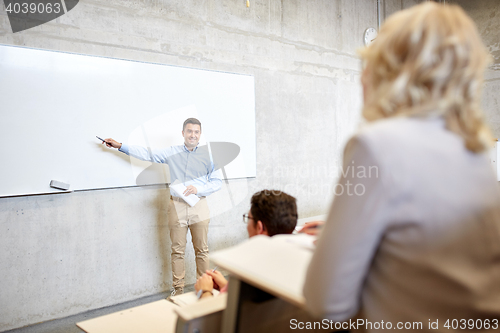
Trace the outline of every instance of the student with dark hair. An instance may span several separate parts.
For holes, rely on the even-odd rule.
[[[251,207],[248,213],[243,215],[243,222],[247,224],[247,231],[249,237],[260,235],[274,236],[280,234],[291,234],[294,230],[296,226],[298,218],[296,200],[295,198],[281,191],[273,190],[264,190],[253,194],[251,201]],[[228,282],[220,272],[216,271],[207,270],[206,273],[199,277],[195,285],[195,289],[199,298],[212,297],[214,287],[223,291],[226,291]]]
[[[244,214],[244,219],[247,219],[247,228],[249,237],[260,234],[271,236],[278,234],[292,234],[297,223],[297,207],[295,198],[281,191],[265,190],[254,194],[251,199],[251,208],[248,214]]]

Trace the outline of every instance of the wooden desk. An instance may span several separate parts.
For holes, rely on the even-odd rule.
[[[226,307],[227,296],[224,293],[216,297],[204,300],[197,300],[193,303],[180,306],[166,300],[162,300],[81,322],[76,325],[87,333],[186,333],[192,332],[207,333],[219,333],[220,331],[222,312]],[[195,293],[189,293],[180,296],[188,296]]]
[[[156,333],[174,333],[177,320],[177,315],[174,310],[178,306],[166,300],[161,300],[133,308],[77,323],[77,326],[88,333],[137,333],[141,332]]]

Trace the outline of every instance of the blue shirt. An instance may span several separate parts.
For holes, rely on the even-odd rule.
[[[192,152],[188,150],[185,145],[173,146],[163,149],[155,149],[150,151],[145,147],[123,144],[119,150],[128,155],[144,161],[148,161],[156,163],[165,163],[169,165],[171,180],[171,184],[178,180],[186,186],[193,185],[197,190],[197,197],[207,196],[217,191],[221,188],[222,180],[222,174],[220,169],[216,171],[207,146],[195,147]],[[176,196],[172,190],[171,195]]]

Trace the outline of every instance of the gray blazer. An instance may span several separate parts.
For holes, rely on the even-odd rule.
[[[500,307],[500,204],[496,180],[488,158],[485,154],[475,154],[466,149],[460,137],[445,129],[442,119],[393,118],[374,122],[364,128],[348,142],[344,153],[343,174],[335,188],[336,194],[327,220],[308,270],[304,292],[308,309],[317,317],[343,321],[353,316],[361,309],[361,318],[373,322],[390,322],[394,330],[398,322],[422,322],[422,328],[414,328],[420,332],[429,330],[429,323],[438,320],[438,331],[451,332],[444,326],[448,318],[451,325],[453,319],[496,319],[499,329]]]

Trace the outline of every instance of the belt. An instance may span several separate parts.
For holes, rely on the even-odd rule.
[[[185,202],[184,200],[178,197],[172,196],[170,196],[170,199],[175,201],[184,202]],[[199,197],[200,200],[205,198],[205,196],[201,197]]]

